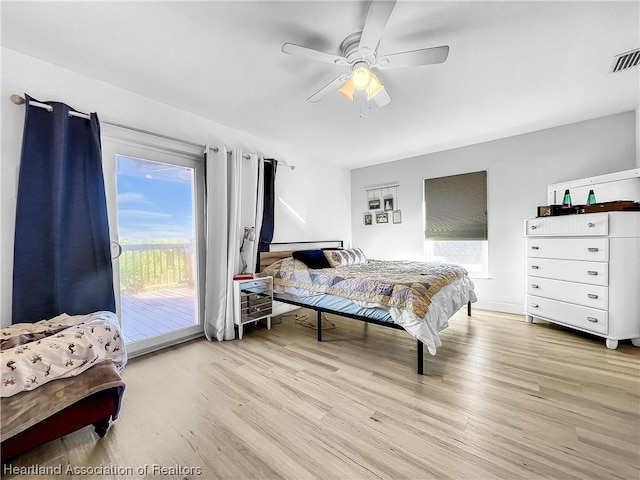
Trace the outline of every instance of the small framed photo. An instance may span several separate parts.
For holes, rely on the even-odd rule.
[[[393,211],[394,205],[394,201],[393,197],[388,197],[384,198],[384,210],[387,211]]]
[[[402,215],[401,210],[397,210],[393,211],[393,222],[394,224],[398,224],[402,223]]]
[[[376,210],[380,209],[380,199],[378,198],[373,198],[368,201],[368,204],[369,210]]]
[[[377,213],[376,216],[376,223],[379,224],[387,224],[388,222],[388,215],[385,211],[384,213]]]
[[[370,213],[365,213],[364,216],[364,225],[372,225],[372,214]]]

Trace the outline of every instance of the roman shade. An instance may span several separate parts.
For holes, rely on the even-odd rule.
[[[424,184],[425,214],[425,240],[451,241],[487,240],[487,171],[482,171],[429,179],[425,179]]]

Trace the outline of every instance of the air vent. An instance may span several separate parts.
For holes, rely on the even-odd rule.
[[[613,73],[628,69],[639,65],[640,59],[640,48],[631,51],[616,55],[610,69],[610,73]]]

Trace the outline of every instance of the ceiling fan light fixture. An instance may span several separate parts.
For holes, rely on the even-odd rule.
[[[355,90],[356,90],[351,77],[350,76],[340,89],[338,89],[338,92],[345,96],[349,100],[353,101],[354,97]]]
[[[379,79],[375,73],[371,73],[371,79],[369,84],[366,88],[368,101],[372,98],[377,94],[384,89],[384,86]]]
[[[372,73],[366,65],[362,65],[354,69],[350,77],[356,90],[362,90],[366,89],[369,85],[372,77]]]
[[[366,67],[360,67],[357,69],[366,69],[366,74],[368,77],[368,83],[361,87],[357,83],[355,79],[359,78],[362,79],[362,76],[355,75],[356,69],[342,86],[337,91],[353,102],[354,96],[357,91],[363,91],[363,95],[365,92],[368,100],[372,99],[377,94],[384,89],[384,86],[376,75]]]

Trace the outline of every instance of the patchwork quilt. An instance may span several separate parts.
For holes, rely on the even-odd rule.
[[[357,301],[382,305],[410,311],[420,318],[425,316],[431,303],[431,299],[445,286],[466,275],[466,270],[458,265],[407,261],[384,261],[374,260],[349,266],[314,270],[306,267],[303,263],[291,258],[285,258],[266,268],[263,273],[273,276],[273,284],[306,290],[311,292],[331,294]]]
[[[0,349],[1,397],[9,397],[23,391],[30,391],[55,379],[76,376],[98,363],[104,361],[111,361],[120,372],[128,360],[118,320],[113,312],[101,311],[90,314],[73,316],[62,314],[52,319],[35,323],[15,324],[0,331]]]
[[[459,265],[405,261],[387,261],[371,260],[361,263],[333,268],[310,269],[302,262],[289,257],[278,261],[264,269],[262,273],[273,277],[274,292],[287,292],[299,296],[319,294],[329,294],[347,298],[364,307],[386,308],[394,322],[402,327],[409,333],[422,341],[432,355],[441,344],[438,333],[447,327],[449,318],[470,301],[477,301],[473,283],[464,268]]]

